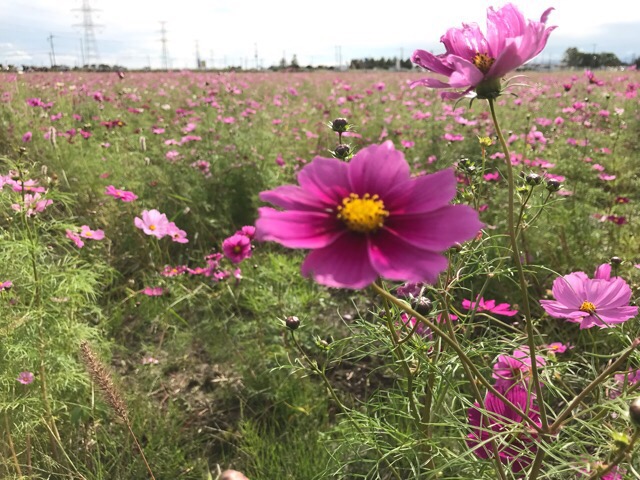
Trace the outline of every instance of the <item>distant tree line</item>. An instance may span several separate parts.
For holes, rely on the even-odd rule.
[[[619,67],[625,65],[614,53],[608,52],[590,53],[582,52],[576,48],[572,47],[567,49],[564,54],[562,62],[565,65],[569,67],[580,68],[592,68],[615,67]],[[636,65],[639,63],[636,59]]]
[[[388,70],[397,68],[398,64],[398,57],[388,58],[380,57],[379,59],[367,57],[363,59],[352,59],[349,66],[350,69],[383,69]],[[413,65],[410,59],[399,59],[399,67],[402,69],[412,69]]]

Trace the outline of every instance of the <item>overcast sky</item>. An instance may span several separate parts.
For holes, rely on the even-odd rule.
[[[98,56],[101,63],[118,64],[129,68],[162,67],[161,21],[165,21],[167,50],[171,66],[177,68],[196,67],[196,48],[209,66],[221,67],[231,65],[255,68],[257,55],[259,65],[265,67],[278,63],[284,55],[289,62],[295,53],[300,65],[334,65],[367,56],[408,58],[417,47],[439,53],[444,50],[438,39],[451,27],[475,21],[485,30],[487,6],[502,6],[506,1],[464,0],[437,1],[429,0],[334,0],[316,1],[290,0],[184,0],[177,2],[153,0],[0,0],[0,63],[49,65],[51,48],[48,38],[51,33],[57,63],[72,66],[81,65],[84,15],[81,10],[83,3],[90,4]],[[610,0],[604,1],[568,0],[523,0],[517,4],[526,16],[537,20],[547,7],[556,7],[547,24],[557,26],[538,62],[558,61],[567,48],[576,47],[582,51],[614,52],[622,61],[630,61],[640,54],[640,2],[633,0]]]

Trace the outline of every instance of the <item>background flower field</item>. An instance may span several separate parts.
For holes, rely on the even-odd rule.
[[[389,140],[402,152],[417,176],[454,166],[458,184],[457,201],[476,208],[485,227],[473,242],[449,250],[446,277],[458,285],[447,312],[458,317],[455,330],[464,349],[490,379],[493,360],[525,344],[516,274],[507,251],[505,163],[488,110],[480,101],[443,102],[434,91],[408,86],[420,76],[417,72],[183,73],[3,73],[0,78],[0,280],[0,312],[0,460],[1,478],[140,479],[148,475],[123,419],[103,395],[80,350],[85,341],[110,372],[130,423],[157,479],[216,479],[217,467],[238,469],[252,479],[392,478],[395,470],[405,478],[495,478],[491,464],[470,452],[468,414],[473,402],[453,355],[431,338],[414,338],[406,344],[416,373],[425,359],[439,359],[417,381],[445,380],[433,397],[431,431],[416,432],[410,425],[402,368],[384,331],[384,307],[371,292],[324,288],[299,275],[303,254],[252,239],[262,191],[295,181],[297,172],[317,156],[330,157],[337,137],[326,124],[343,116],[355,127],[342,137],[355,151]],[[528,73],[495,103],[511,150],[522,208],[521,257],[528,275],[538,336],[557,348],[543,349],[543,381],[565,404],[640,335],[637,317],[611,329],[586,329],[547,315],[538,300],[551,300],[554,279],[580,270],[592,277],[596,268],[616,257],[611,268],[631,286],[631,306],[640,299],[640,234],[639,103],[640,73],[629,71]],[[559,434],[570,447],[550,453],[542,478],[577,478],[599,461],[606,461],[631,431],[626,412],[638,378],[625,378],[626,371],[640,369],[640,354],[632,352],[622,366],[585,399],[573,423]],[[284,321],[294,315],[302,323],[293,338]],[[159,236],[155,227],[162,213],[169,228]]]

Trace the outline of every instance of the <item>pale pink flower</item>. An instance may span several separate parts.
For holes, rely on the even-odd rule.
[[[169,222],[165,214],[155,209],[151,210],[144,210],[142,213],[142,218],[136,217],[135,216],[134,223],[137,228],[142,229],[145,234],[159,238],[164,237],[167,233],[169,225]]]
[[[105,235],[103,230],[92,230],[86,225],[82,225],[81,228],[80,236],[84,238],[86,238],[94,240],[100,240],[104,239]]]
[[[75,233],[71,230],[70,229],[66,229],[66,237],[72,240],[77,247],[82,249],[84,245],[84,241]]]
[[[20,383],[24,385],[28,385],[32,383],[33,382],[35,378],[33,373],[28,371],[22,371],[18,376],[16,380]]]
[[[112,185],[106,186],[105,194],[111,196],[124,202],[132,202],[139,197],[133,193],[129,191],[118,189]]]
[[[174,222],[170,222],[167,227],[167,230],[166,234],[171,237],[174,242],[181,243],[188,243],[189,241],[187,235],[185,231],[178,228]]]

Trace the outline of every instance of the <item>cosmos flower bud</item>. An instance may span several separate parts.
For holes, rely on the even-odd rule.
[[[338,133],[343,133],[349,130],[349,125],[348,121],[344,118],[338,118],[331,122],[330,126],[332,130]]]
[[[429,298],[422,296],[412,298],[411,304],[412,308],[421,315],[427,315],[432,309],[432,302],[428,299]]]
[[[620,257],[616,256],[612,256],[610,259],[611,266],[612,265],[617,266],[621,265],[623,261]]]
[[[535,173],[530,173],[525,176],[525,181],[527,185],[534,186],[540,185],[542,183],[543,179],[541,176]]]
[[[548,179],[546,183],[546,188],[550,193],[556,192],[561,189],[561,184],[558,180],[552,179]]]
[[[296,316],[288,316],[285,320],[286,327],[293,331],[297,329],[300,325],[300,321],[298,317]]]
[[[629,415],[632,422],[636,427],[640,427],[640,396],[630,403],[629,408]]]
[[[337,145],[333,152],[332,152],[335,157],[339,159],[345,160],[349,158],[351,153],[351,149],[349,145],[345,144],[341,144]]]

